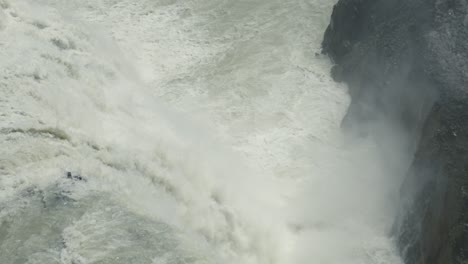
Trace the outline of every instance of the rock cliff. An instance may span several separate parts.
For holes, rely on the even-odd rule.
[[[401,189],[402,209],[395,222],[395,233],[402,256],[407,264],[468,264],[468,0],[340,0],[334,8],[330,23],[323,40],[323,52],[329,55],[335,64],[332,71],[335,80],[347,83],[353,99],[342,127],[351,131],[370,134],[384,141],[386,136],[382,131],[373,129],[375,123],[384,123],[386,128],[401,131],[408,140],[406,144],[410,166]]]

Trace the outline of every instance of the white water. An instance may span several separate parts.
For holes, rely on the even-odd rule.
[[[330,61],[320,53],[320,43],[334,3],[328,0],[190,0],[0,0],[0,263],[11,264],[163,263],[322,264],[400,264],[388,234],[393,218],[394,195],[398,185],[380,158],[378,150],[370,140],[352,140],[342,134],[339,125],[349,103],[346,87],[333,82],[329,75]],[[66,179],[66,171],[86,178],[86,182]]]

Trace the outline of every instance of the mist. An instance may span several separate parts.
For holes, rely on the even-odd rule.
[[[391,232],[399,207],[399,191],[414,152],[414,133],[385,117],[387,113],[371,104],[361,104],[376,118],[366,119],[353,117],[352,91],[343,83],[336,82],[330,74],[334,62],[321,52],[323,37],[334,3],[326,0],[304,1],[85,1],[31,0],[4,1],[0,2],[0,43],[4,48],[0,55],[3,79],[0,84],[2,100],[1,134],[0,259],[2,263],[178,263],[307,264],[401,264]]]

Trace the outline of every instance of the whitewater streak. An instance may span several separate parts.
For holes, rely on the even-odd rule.
[[[339,127],[349,102],[346,87],[333,82],[329,75],[330,61],[320,54],[320,43],[334,2],[327,0],[188,0],[0,0],[0,264],[167,263],[279,263],[347,264],[400,263],[388,234],[393,215],[394,195],[397,184],[389,176],[374,144],[368,140],[351,140],[343,135]]]

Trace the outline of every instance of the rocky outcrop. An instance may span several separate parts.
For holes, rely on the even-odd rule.
[[[382,122],[387,128],[402,131],[408,140],[407,151],[414,154],[404,183],[401,189],[404,205],[395,225],[395,234],[403,257],[408,264],[468,264],[468,0],[340,0],[334,8],[330,24],[325,34],[323,50],[336,64],[332,70],[333,78],[348,83],[352,102],[343,124],[345,128],[362,133],[370,133],[384,141],[386,135],[380,130],[372,130],[373,124]]]

